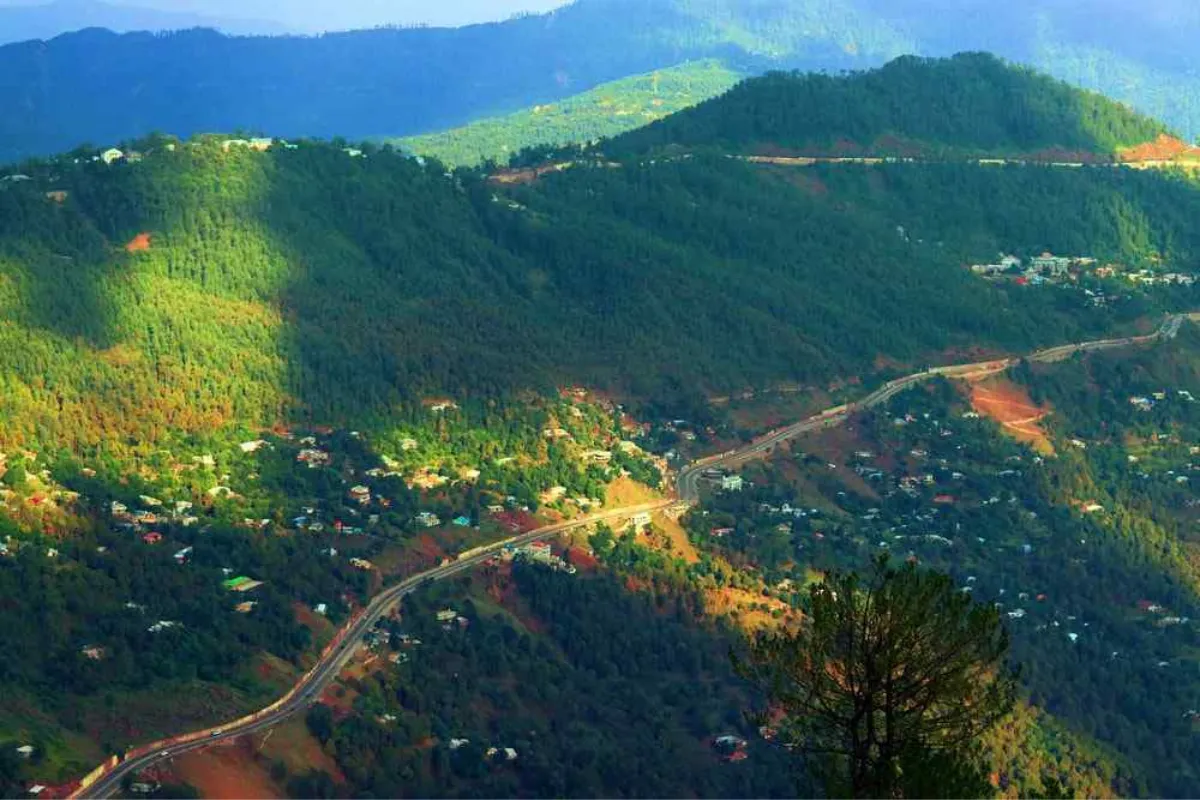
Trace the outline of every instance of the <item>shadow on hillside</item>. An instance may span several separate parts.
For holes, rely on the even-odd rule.
[[[0,285],[0,310],[11,320],[101,349],[110,346],[114,339],[115,306],[106,288],[121,268],[104,239],[80,205],[70,202],[57,207],[42,188],[32,183],[0,188],[0,240],[7,245],[0,255],[0,274],[9,278]]]

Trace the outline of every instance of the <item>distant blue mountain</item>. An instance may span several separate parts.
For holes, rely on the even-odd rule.
[[[214,28],[230,34],[279,34],[287,31],[278,23],[268,21],[225,18],[106,3],[99,0],[57,0],[48,3],[0,7],[0,45],[36,39],[50,39],[62,33],[95,27],[104,28],[118,32],[175,30],[198,27]]]
[[[716,58],[745,75],[780,68],[835,71],[875,67],[901,54],[946,55],[965,50],[985,50],[1103,93],[1159,118],[1191,140],[1200,132],[1200,39],[1200,8],[1175,0],[1145,0],[1134,10],[1130,0],[923,0],[579,0],[557,11],[457,29],[379,29],[318,36],[236,37],[199,29],[162,35],[84,31],[43,43],[0,46],[0,104],[11,111],[0,116],[0,160],[67,149],[81,142],[107,143],[157,130],[178,134],[241,129],[285,136],[403,136],[438,130],[583,92],[602,83],[700,58]],[[109,27],[180,28],[185,17],[150,12],[138,22],[104,22]],[[65,13],[76,7],[125,11],[88,0],[73,0],[48,7]],[[0,29],[10,36],[13,28],[0,18]]]

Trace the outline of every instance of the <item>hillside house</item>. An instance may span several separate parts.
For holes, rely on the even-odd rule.
[[[502,754],[506,761],[515,761],[518,757],[518,752],[514,749],[510,747],[499,748],[495,747],[490,747],[486,752],[485,756],[488,760],[492,760]]]
[[[1046,277],[1059,278],[1066,276],[1072,263],[1072,259],[1064,257],[1059,257],[1047,252],[1030,260],[1030,269]]]
[[[246,576],[237,576],[223,581],[222,585],[226,590],[238,593],[243,593],[248,592],[263,585],[263,582],[252,579]]]
[[[16,748],[15,750],[18,756],[23,759],[27,759],[31,758],[35,750],[35,748],[31,745],[23,745]]]
[[[69,197],[69,193],[65,190],[53,190],[46,192],[45,197],[52,202],[60,205],[66,202]]]
[[[424,527],[429,528],[438,527],[441,523],[440,517],[430,512],[420,512],[415,518],[416,522]]]
[[[739,492],[743,490],[744,486],[744,479],[739,475],[727,475],[722,477],[721,482],[721,487],[723,491],[730,491]]]
[[[531,557],[544,559],[549,558],[552,554],[552,549],[550,544],[544,541],[538,540],[526,546],[525,550]]]
[[[99,159],[106,165],[110,165],[125,158],[124,152],[116,148],[111,148],[100,153]]]
[[[307,464],[309,468],[314,468],[325,465],[330,463],[331,457],[328,453],[316,448],[307,448],[301,450],[296,458],[297,462],[303,463]]]
[[[274,140],[270,138],[254,138],[250,139],[233,139],[227,140],[222,143],[222,147],[223,151],[228,152],[232,149],[237,148],[242,148],[252,150],[256,152],[266,152],[273,146]]]
[[[458,612],[451,608],[447,608],[441,610],[436,613],[436,618],[438,622],[443,624],[453,622],[458,616]]]
[[[469,527],[471,524],[471,520],[469,517],[460,515],[453,520],[453,524],[458,527]]]
[[[163,539],[162,534],[157,532],[149,532],[142,537],[144,543],[148,545],[156,545],[161,543]]]
[[[371,495],[369,487],[358,485],[351,488],[349,493],[352,500],[362,505],[370,504],[371,499]]]
[[[268,442],[264,440],[255,440],[253,441],[244,442],[239,445],[241,451],[247,454],[254,453],[268,445]]]
[[[566,487],[560,486],[554,486],[542,493],[539,498],[542,504],[549,505],[557,502],[563,499],[567,493]]]
[[[630,520],[631,526],[637,531],[641,531],[650,526],[652,519],[650,513],[646,512],[642,512],[632,516]]]

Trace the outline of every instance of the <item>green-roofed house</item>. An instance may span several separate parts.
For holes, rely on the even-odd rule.
[[[230,591],[242,593],[250,591],[262,585],[263,582],[254,580],[246,576],[239,576],[223,581],[224,588]]]

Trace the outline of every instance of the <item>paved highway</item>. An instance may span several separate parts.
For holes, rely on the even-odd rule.
[[[772,451],[779,444],[810,432],[842,425],[851,414],[885,403],[895,395],[919,383],[938,376],[949,377],[977,376],[1001,372],[1020,362],[1018,358],[1003,359],[934,368],[893,380],[858,401],[830,409],[810,418],[772,432],[740,448],[697,461],[680,471],[676,484],[678,500],[667,500],[608,511],[576,520],[546,526],[464,554],[458,560],[417,575],[381,592],[369,605],[344,626],[314,666],[284,697],[257,713],[224,725],[137,748],[72,797],[106,798],[118,790],[123,779],[157,763],[218,742],[267,729],[304,710],[316,702],[350,660],[364,634],[403,597],[430,582],[444,579],[473,568],[508,546],[517,546],[593,523],[662,510],[681,502],[688,505],[698,503],[701,474],[707,468],[732,468]],[[1032,353],[1026,359],[1045,363],[1062,360],[1078,353],[1174,338],[1186,315],[1169,316],[1153,335],[1111,339],[1065,345]]]
[[[800,422],[768,433],[744,447],[697,461],[682,470],[677,480],[677,489],[680,501],[694,505],[699,499],[699,487],[704,470],[716,468],[730,469],[768,453],[780,444],[810,432],[840,426],[854,413],[885,403],[897,394],[917,384],[935,377],[976,377],[1005,371],[1020,362],[1019,357],[934,368],[890,381],[859,401],[829,409]],[[1025,357],[1029,361],[1046,363],[1064,360],[1079,352],[1088,352],[1147,343],[1162,339],[1174,339],[1185,319],[1200,317],[1200,315],[1169,315],[1156,332],[1147,336],[1109,339],[1063,345],[1038,351]]]
[[[157,763],[215,743],[269,728],[306,709],[318,700],[352,657],[363,636],[406,595],[431,582],[445,579],[473,568],[508,546],[518,546],[593,523],[662,510],[675,504],[671,499],[617,509],[575,520],[545,526],[474,551],[458,560],[417,575],[383,591],[342,629],[314,667],[282,698],[260,712],[230,723],[137,748],[88,786],[76,792],[72,797],[101,798],[109,797],[119,790],[123,779]]]

